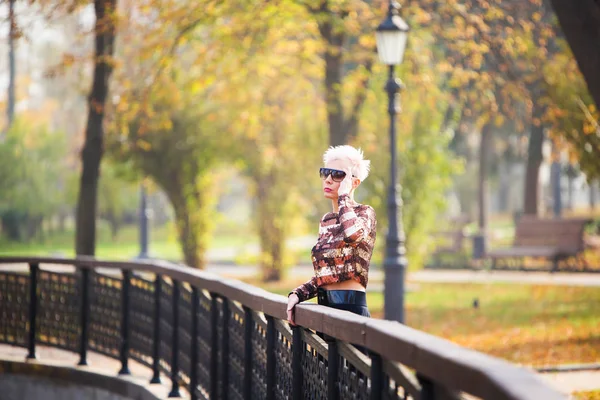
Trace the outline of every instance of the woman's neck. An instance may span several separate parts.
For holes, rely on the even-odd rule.
[[[336,198],[331,200],[332,202],[332,207],[333,213],[337,213],[339,212],[339,208],[338,199],[336,196]],[[350,200],[353,201],[353,193],[350,193],[349,196]]]

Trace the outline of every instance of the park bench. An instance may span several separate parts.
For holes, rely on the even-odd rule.
[[[466,237],[465,228],[471,221],[468,215],[463,214],[450,219],[448,230],[433,232],[433,236],[441,239],[438,246],[433,250],[433,266],[441,266],[442,262],[442,255],[458,255],[462,254],[464,247],[464,242]]]
[[[585,250],[584,232],[585,226],[592,220],[584,218],[568,218],[542,219],[532,216],[523,215],[516,223],[515,236],[512,247],[508,248],[493,249],[487,252],[486,256],[492,260],[492,269],[496,269],[499,261],[519,260],[521,268],[525,267],[522,260],[527,257],[547,259],[552,262],[552,271],[558,271],[559,262],[579,255]]]

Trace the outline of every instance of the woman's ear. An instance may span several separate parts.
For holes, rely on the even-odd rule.
[[[352,189],[355,189],[360,185],[361,181],[359,178],[354,178],[352,183],[353,183],[352,187],[354,188]]]

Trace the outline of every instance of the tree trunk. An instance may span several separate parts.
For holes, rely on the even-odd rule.
[[[552,193],[553,215],[556,219],[562,216],[562,202],[561,179],[561,165],[557,158],[557,160],[553,161],[551,165],[551,179]]]
[[[347,40],[347,35],[342,26],[344,17],[340,15],[346,11],[339,12],[328,9],[328,5],[325,0],[318,9],[310,9],[316,16],[316,20],[318,24],[320,33],[326,47],[324,56],[325,66],[325,90],[330,146],[349,144],[358,134],[359,115],[366,99],[373,62],[373,58],[367,59],[363,65],[365,73],[354,92],[354,97],[351,105],[345,113],[343,103],[343,95],[342,90],[344,78],[344,52],[348,50],[344,48]]]
[[[597,200],[596,197],[596,192],[597,186],[600,186],[600,185],[597,185],[598,181],[591,180],[589,183],[589,202],[590,210],[592,211],[595,209]]]
[[[58,226],[57,228],[59,233],[64,233],[66,229],[66,221],[68,216],[66,212],[64,210],[60,210],[58,216]]]
[[[9,64],[9,76],[7,114],[8,125],[7,130],[9,129],[12,124],[14,118],[15,104],[16,99],[15,96],[15,82],[16,78],[15,59],[15,47],[14,45],[16,33],[16,23],[14,11],[14,6],[15,0],[9,0],[9,58],[8,56]]]
[[[261,253],[259,262],[262,273],[262,278],[264,282],[280,281],[282,277],[284,244],[285,242],[285,236],[277,224],[277,217],[281,214],[272,209],[271,205],[278,203],[272,199],[273,191],[279,190],[274,185],[274,179],[271,173],[264,176],[256,176],[258,208],[258,227]]]
[[[93,81],[90,95],[88,99],[88,116],[84,146],[81,153],[82,167],[76,217],[76,255],[95,255],[97,197],[100,165],[103,153],[103,125],[104,111],[109,85],[109,78],[112,71],[112,58],[116,33],[113,13],[116,8],[116,0],[94,0],[96,18],[95,31],[95,61]]]
[[[43,238],[43,228],[42,230],[43,217],[38,216],[34,216],[28,215],[24,220],[24,224],[26,232],[26,238],[25,238],[27,242],[31,242],[33,240],[37,240],[41,241]]]
[[[204,254],[203,247],[201,241],[201,228],[196,222],[197,219],[195,215],[201,207],[197,197],[189,196],[186,197],[184,193],[185,188],[174,188],[175,192],[167,193],[171,199],[175,215],[177,232],[184,259],[185,264],[194,268],[205,269],[205,261],[202,255]]]
[[[489,189],[488,185],[489,165],[492,141],[492,123],[488,122],[483,127],[481,133],[479,156],[478,187],[478,224],[479,232],[473,237],[473,259],[481,259],[487,252],[487,239],[488,235],[487,232],[489,208]]]
[[[573,53],[577,62],[578,66],[584,77],[590,92],[597,106],[600,107],[600,66],[600,2],[597,0],[551,0],[552,6],[558,18],[559,23]]]
[[[342,101],[343,58],[345,35],[343,31],[334,27],[331,20],[333,17],[328,14],[328,18],[319,24],[320,32],[325,42],[326,47],[324,56],[325,64],[325,88],[330,145],[333,146],[347,144],[348,140],[344,127],[344,113]]]
[[[113,242],[116,241],[120,227],[119,219],[113,211],[112,210],[107,213],[106,218],[109,224],[111,232],[111,239]]]
[[[542,148],[544,137],[544,127],[541,122],[536,124],[535,121],[540,121],[543,114],[543,108],[534,100],[532,114],[534,123],[532,124],[528,147],[528,154],[526,167],[525,188],[524,192],[525,196],[524,203],[524,214],[538,216],[539,194],[539,172],[542,161]]]
[[[9,240],[14,241],[19,241],[23,240],[23,227],[26,220],[25,216],[22,214],[13,210],[9,210],[4,212],[1,218],[2,226],[2,232]]]
[[[574,178],[572,173],[568,173],[567,176],[567,207],[565,207],[569,210],[573,210],[574,208],[574,204],[573,193],[574,189],[573,184],[573,180]]]
[[[490,122],[482,127],[480,146],[479,168],[478,183],[478,199],[479,209],[478,222],[479,232],[484,235],[486,235],[488,222],[489,206],[489,189],[488,185],[489,167],[489,161],[491,156],[492,134],[492,123]]]

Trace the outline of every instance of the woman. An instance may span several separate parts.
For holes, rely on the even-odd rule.
[[[368,281],[368,271],[376,236],[376,216],[372,207],[356,203],[354,199],[354,191],[369,174],[370,161],[364,160],[362,151],[351,146],[330,147],[323,156],[324,168],[320,169],[324,197],[331,200],[333,210],[323,216],[320,222],[319,235],[316,245],[312,249],[312,259],[315,275],[307,282],[294,289],[288,296],[287,316],[290,324],[295,325],[294,316],[294,308],[296,304],[317,296],[320,304],[370,317],[366,301],[366,288]]]

